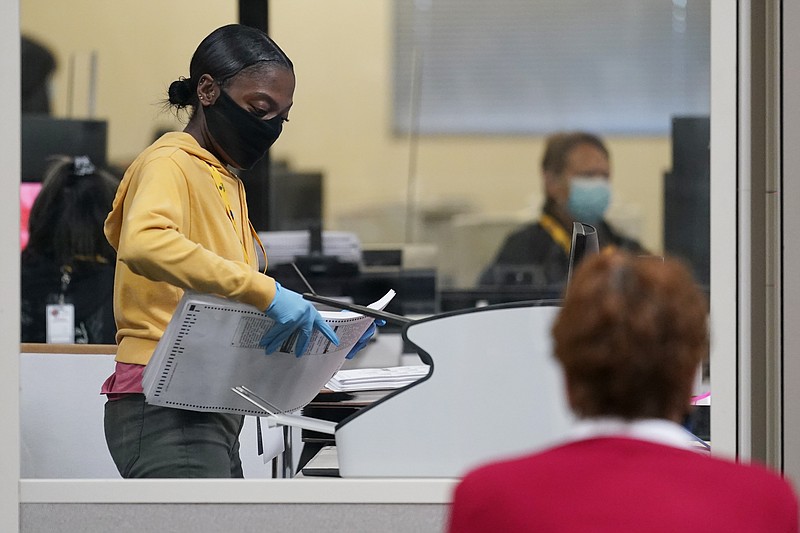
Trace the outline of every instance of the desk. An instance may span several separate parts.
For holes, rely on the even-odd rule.
[[[335,446],[323,446],[308,462],[297,474],[295,477],[301,478],[308,477],[339,477],[338,460],[338,455]]]
[[[337,422],[342,421],[359,410],[383,398],[393,391],[389,390],[346,392],[334,392],[323,389],[312,401],[303,408],[301,412],[304,416]],[[298,473],[305,464],[325,446],[335,445],[335,440],[333,435],[306,430],[302,430],[301,435],[303,447],[298,464]]]

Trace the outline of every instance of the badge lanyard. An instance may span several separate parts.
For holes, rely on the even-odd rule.
[[[571,237],[567,232],[551,215],[543,214],[540,218],[539,222],[541,225],[554,241],[569,255],[571,246]]]
[[[219,172],[214,166],[209,164],[212,176],[215,182],[217,190],[221,197],[225,207],[228,219],[229,219],[238,238],[238,233],[236,230],[236,224],[233,211],[231,206],[223,180]],[[261,250],[266,264],[266,253],[263,244],[251,223],[248,219],[248,224],[251,234],[255,239]],[[245,260],[250,264],[249,254],[243,241],[240,239]],[[266,266],[264,272],[266,274]]]
[[[224,203],[227,215],[236,233],[236,225],[232,209],[230,204],[225,186],[220,174],[214,166],[209,165],[213,177],[218,191]],[[257,434],[257,449],[258,455],[264,455],[263,442],[261,436],[261,428],[260,417],[256,416]],[[257,242],[262,252],[265,262],[264,274],[266,274],[266,253],[263,244],[248,218],[248,224],[252,235]],[[243,242],[240,240],[245,257],[249,264],[249,255]]]

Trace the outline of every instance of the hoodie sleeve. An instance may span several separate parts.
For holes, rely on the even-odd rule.
[[[275,283],[273,279],[259,272],[244,261],[228,259],[186,237],[191,222],[190,213],[203,214],[208,212],[207,206],[191,206],[192,201],[197,202],[198,196],[189,195],[188,178],[171,158],[160,158],[148,162],[129,185],[123,196],[116,199],[114,209],[117,213],[119,228],[117,258],[134,273],[155,281],[163,281],[183,289],[215,294],[252,305],[262,310],[266,309],[275,296]],[[205,225],[212,230],[208,239],[220,241],[221,237],[213,234],[214,223]],[[221,219],[223,223],[229,225],[228,219]],[[237,241],[234,247],[241,247]]]

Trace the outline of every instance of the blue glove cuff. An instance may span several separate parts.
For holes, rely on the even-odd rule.
[[[265,312],[269,312],[274,306],[281,292],[282,287],[279,282],[275,281],[276,291],[272,301],[265,311]]]

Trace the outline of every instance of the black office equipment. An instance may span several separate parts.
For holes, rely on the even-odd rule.
[[[690,264],[696,279],[701,286],[708,287],[710,282],[710,122],[709,116],[684,116],[672,118],[672,169],[664,175],[664,252],[681,258]]]
[[[21,118],[21,182],[37,182],[42,181],[44,173],[49,163],[48,158],[54,155],[88,155],[97,167],[107,166],[107,122],[98,120],[58,119],[43,115],[34,115],[24,114]]]
[[[388,268],[378,268],[362,269],[357,279],[354,279],[349,288],[349,292],[353,297],[354,301],[368,303],[383,295],[389,289],[394,289],[398,295],[386,306],[386,311],[405,316],[423,315],[423,316],[435,314],[438,310],[436,273],[435,269],[419,268]]]
[[[323,175],[318,172],[294,172],[287,169],[274,168],[268,177],[267,200],[267,231],[313,230],[318,233],[322,231],[323,202]]]

